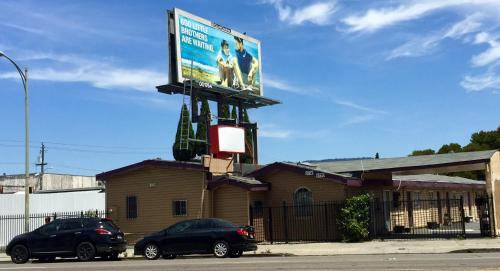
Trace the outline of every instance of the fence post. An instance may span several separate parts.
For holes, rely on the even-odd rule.
[[[272,212],[272,208],[270,207],[268,207],[268,223],[269,239],[271,240],[269,240],[272,245],[273,242],[273,229]]]
[[[288,229],[287,208],[285,200],[283,203],[283,219],[285,243],[288,243]]]
[[[496,226],[495,213],[493,201],[493,197],[488,197],[487,203],[488,202],[489,221],[490,233],[490,237],[495,237],[497,236],[496,231]]]
[[[253,212],[253,208],[251,204],[249,207],[249,221],[250,219],[249,224],[251,226],[253,226],[253,219],[254,215]]]
[[[463,238],[466,238],[465,221],[465,214],[463,200],[463,196],[461,196],[460,199],[460,206],[461,222],[462,232]]]
[[[325,203],[324,206],[325,223],[325,232],[326,236],[325,241],[329,241],[330,240],[329,237],[329,223],[328,218],[327,203]]]

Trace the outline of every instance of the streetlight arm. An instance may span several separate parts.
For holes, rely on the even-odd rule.
[[[5,57],[10,62],[14,65],[21,77],[23,82],[23,84],[26,88],[26,76],[17,64],[10,58],[2,52],[0,50],[0,57]]]

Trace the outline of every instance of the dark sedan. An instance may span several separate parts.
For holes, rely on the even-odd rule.
[[[157,259],[161,256],[166,259],[171,259],[176,257],[176,255],[197,254],[213,254],[217,257],[221,258],[226,257],[240,257],[244,251],[253,251],[257,249],[253,228],[248,226],[237,226],[226,220],[212,219],[197,219],[181,221],[163,230],[145,237],[134,245],[134,255],[143,255],[150,260]]]
[[[31,232],[17,236],[7,245],[6,252],[11,258],[14,263],[25,263],[31,258],[37,258],[44,261],[50,261],[55,259],[55,257],[77,257],[82,261],[87,261],[92,259],[96,256],[108,259],[117,259],[120,253],[126,251],[126,244],[123,233],[114,224],[111,220],[98,218],[72,218],[70,219],[57,219]]]

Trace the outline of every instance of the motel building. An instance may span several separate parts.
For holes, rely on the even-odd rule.
[[[500,166],[500,151],[485,151],[392,158],[339,161],[310,164],[306,163],[277,162],[261,166],[233,164],[231,160],[203,156],[201,161],[189,162],[170,161],[157,159],[147,160],[98,174],[96,179],[106,183],[106,208],[110,216],[127,235],[127,240],[131,243],[146,234],[161,230],[184,219],[215,217],[225,219],[237,224],[251,225],[255,227],[257,239],[264,241],[337,241],[341,239],[336,220],[343,201],[352,196],[364,192],[370,193],[372,197],[370,234],[375,237],[417,236],[421,234],[455,237],[465,233],[465,235],[493,236],[500,232]],[[449,176],[443,174],[472,170],[484,170],[485,180],[481,181]]]

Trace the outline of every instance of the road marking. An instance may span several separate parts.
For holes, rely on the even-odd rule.
[[[20,270],[37,269],[45,269],[48,267],[10,267],[8,268],[0,268],[0,270]]]

